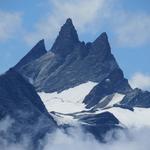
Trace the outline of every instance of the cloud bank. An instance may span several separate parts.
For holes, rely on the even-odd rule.
[[[135,73],[129,81],[133,89],[134,88],[140,88],[144,90],[149,90],[150,92],[150,75],[145,74],[141,73]]]
[[[140,129],[131,129],[128,131],[124,132],[120,131],[116,131],[116,139],[112,139],[112,132],[110,132],[106,135],[107,143],[101,143],[95,140],[92,136],[84,134],[83,132],[79,131],[78,132],[76,131],[71,132],[71,136],[67,136],[67,135],[59,131],[55,134],[52,143],[51,143],[49,138],[48,142],[44,148],[44,150],[77,150],[75,149],[90,150],[92,149],[97,150],[128,150],[145,150],[149,149],[150,144],[148,141],[150,134],[150,128],[142,128]]]
[[[92,149],[97,150],[127,150],[125,149],[132,150],[148,150],[150,146],[149,140],[150,134],[150,128],[148,127],[145,127],[141,128],[131,128],[127,130],[117,130],[108,132],[105,136],[106,143],[101,143],[94,138],[91,134],[83,132],[84,131],[80,128],[76,128],[68,129],[67,134],[62,130],[57,130],[55,133],[51,134],[47,134],[44,139],[39,142],[40,146],[36,149],[39,150],[77,150],[75,149],[90,150]],[[29,137],[24,138],[21,142],[17,143],[9,143],[7,139],[3,139],[0,135],[0,149],[7,150],[30,150],[29,142],[26,140],[31,138]],[[8,129],[12,126],[10,125],[14,122],[11,118],[8,117],[0,122],[0,133],[2,133],[2,131],[8,132]],[[114,137],[115,132],[115,138],[111,138]]]

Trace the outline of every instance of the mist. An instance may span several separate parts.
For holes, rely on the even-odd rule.
[[[136,128],[125,130],[120,131],[122,130],[111,131],[104,137],[107,142],[105,143],[101,143],[95,139],[92,135],[83,133],[83,131],[79,129],[73,129],[69,131],[70,135],[66,135],[63,131],[58,131],[54,134],[50,136],[47,136],[47,143],[45,143],[45,145],[44,150],[77,150],[75,149],[84,150],[148,150],[150,146],[149,138],[150,136],[150,128],[145,128],[147,127],[143,128]],[[116,137],[114,140],[113,135],[115,131],[116,135]]]
[[[113,130],[107,133],[104,138],[105,138],[106,143],[102,143],[95,139],[93,135],[89,133],[84,133],[84,131],[79,127],[75,128],[71,128],[66,131],[60,129],[51,134],[50,133],[45,136],[40,142],[39,140],[39,146],[38,150],[77,150],[75,149],[84,150],[148,150],[150,146],[149,138],[150,136],[150,127],[136,128],[132,128],[124,130]],[[7,150],[28,150],[30,149],[29,142],[30,137],[23,137],[21,142],[17,143],[9,143],[9,141],[6,137],[10,136],[9,135],[9,129],[13,123],[15,121],[10,118],[11,117],[7,117],[1,121],[0,124],[0,149]],[[5,139],[4,137],[3,139],[2,133],[5,134]],[[115,139],[114,136],[114,132],[115,134]]]

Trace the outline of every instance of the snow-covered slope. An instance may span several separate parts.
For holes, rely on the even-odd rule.
[[[57,123],[59,125],[69,124],[70,125],[78,125],[80,121],[77,120],[81,120],[79,116],[83,116],[83,115],[87,116],[92,114],[100,114],[104,112],[109,112],[113,114],[121,123],[122,124],[127,127],[139,127],[145,125],[145,126],[150,125],[150,118],[148,122],[147,118],[149,117],[142,117],[150,115],[150,109],[138,108],[134,108],[134,112],[127,109],[123,109],[118,107],[113,107],[114,104],[117,104],[121,102],[125,95],[118,93],[113,94],[111,101],[105,106],[105,109],[99,109],[94,113],[89,109],[86,109],[84,104],[83,101],[85,97],[93,88],[93,87],[97,85],[97,83],[92,82],[88,82],[77,86],[76,87],[65,90],[59,93],[58,92],[50,93],[46,93],[44,92],[38,93],[46,107],[49,112],[56,112],[54,113],[50,113],[51,115]],[[105,101],[106,97],[101,101],[101,102]],[[84,111],[86,112],[81,112]]]
[[[109,112],[113,114],[121,123],[123,126],[130,127],[135,127],[150,126],[150,118],[147,116],[150,116],[150,109],[142,108],[135,107],[133,111],[126,109],[125,109],[118,107],[113,107],[114,104],[119,104],[125,96],[124,94],[116,93],[113,94],[112,98],[104,108],[100,108],[94,113],[89,109],[85,109],[85,105],[83,102],[84,98],[89,94],[89,92],[98,84],[90,81],[89,82],[81,84],[73,88],[68,89],[61,92],[60,93],[56,92],[52,93],[48,93],[42,92],[38,93],[46,107],[49,112],[55,112],[54,114],[50,113],[58,124],[59,125],[67,124],[72,125],[78,125],[78,120],[81,118],[78,116],[83,116],[83,115],[87,116],[93,114],[100,114],[104,112]],[[101,103],[105,101],[107,98],[106,96],[101,102]]]
[[[65,113],[65,114],[70,113],[80,112],[81,111],[86,110],[85,105],[83,102],[84,99],[86,95],[90,94],[89,93],[93,88],[93,87],[97,85],[97,83],[91,82],[89,80],[89,82],[81,84],[73,88],[67,89],[69,90],[65,90],[59,93],[58,92],[50,93],[46,93],[44,92],[38,93],[46,107],[49,112],[54,111],[54,112]]]
[[[118,107],[112,107],[112,108],[104,110],[100,110],[95,113],[98,114],[104,112],[110,112],[125,126],[129,128],[134,128],[134,127],[138,128],[148,126],[150,126],[150,109],[148,108],[140,108],[136,107],[135,106],[134,111],[132,111],[127,109],[123,109]]]
[[[88,116],[101,114],[106,112],[110,112],[111,113],[119,120],[122,127],[132,128],[136,128],[149,127],[150,125],[150,108],[144,108],[134,107],[133,110],[126,109],[118,107],[112,107],[108,108],[100,109],[100,108],[94,111],[89,110],[89,111],[84,112],[80,112],[76,114],[76,118],[80,118],[81,115],[81,117],[84,116]]]

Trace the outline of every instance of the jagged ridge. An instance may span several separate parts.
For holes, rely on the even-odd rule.
[[[77,32],[73,24],[71,19],[69,18],[63,26],[62,26],[58,36],[51,49],[51,50],[37,59],[27,63],[25,62],[21,67],[15,69],[18,71],[34,85],[37,91],[52,92],[60,92],[66,89],[68,89],[89,81],[95,82],[99,83],[86,97],[84,101],[88,108],[89,108],[97,104],[101,99],[107,95],[112,95],[117,92],[127,95],[124,99],[122,105],[124,104],[135,106],[145,107],[148,103],[149,93],[144,94],[144,102],[140,102],[140,98],[143,93],[138,90],[136,98],[131,98],[134,92],[131,88],[129,84],[127,79],[125,79],[122,71],[118,65],[114,57],[111,52],[111,49],[109,43],[107,34],[105,32],[100,35],[94,42],[84,43],[86,42],[80,42]],[[107,78],[111,78],[110,83],[106,82]],[[137,98],[136,105],[133,101]],[[130,104],[128,100],[130,96]],[[28,55],[24,57],[28,58]]]
[[[76,31],[72,23],[71,19],[67,19],[66,23],[62,27],[60,32],[51,50],[46,54],[37,60],[30,62],[32,63],[25,64],[21,68],[17,69],[21,74],[29,79],[32,79],[34,85],[38,91],[43,91],[48,92],[59,91],[76,86],[87,81],[100,82],[105,78],[115,69],[119,68],[119,67],[114,57],[111,53],[110,45],[109,44],[107,35],[104,31],[94,42],[85,44],[84,42],[80,42]]]

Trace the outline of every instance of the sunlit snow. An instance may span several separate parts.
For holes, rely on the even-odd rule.
[[[73,116],[69,115],[69,113],[70,114],[78,112],[78,115],[85,114],[89,114],[92,112],[81,112],[85,110],[89,111],[85,108],[85,104],[83,102],[84,99],[89,93],[97,83],[91,82],[89,80],[89,82],[81,84],[78,86],[65,90],[60,93],[56,92],[52,93],[43,93],[45,92],[38,93],[46,107],[49,112],[58,112],[53,115],[51,114],[55,120],[56,120],[59,125],[68,123],[69,124],[76,124],[78,120],[74,120]],[[134,108],[134,111],[128,110],[129,109],[124,109],[117,107],[113,107],[114,104],[118,103],[123,99],[125,95],[119,93],[115,93],[111,101],[104,107],[109,107],[106,109],[99,109],[94,113],[98,114],[107,111],[112,113],[121,123],[127,127],[137,127],[150,126],[150,109],[142,108]],[[68,115],[64,115],[67,114],[68,114]]]
[[[91,82],[89,80],[89,82],[81,84],[80,85],[73,88],[68,89],[63,91],[60,93],[56,92],[52,93],[46,93],[44,92],[38,93],[46,107],[49,112],[53,111],[61,113],[66,113],[64,114],[78,112],[85,110],[86,110],[85,105],[83,102],[84,99],[89,93],[93,88],[93,87],[97,85],[97,83]]]
[[[119,93],[115,93],[112,99],[107,106],[109,107],[114,105],[115,104],[119,103],[120,102],[121,102],[125,95]]]
[[[116,118],[118,118],[119,121],[123,124],[128,127],[134,127],[138,128],[146,126],[150,126],[150,109],[148,108],[139,108],[135,107],[134,110],[134,112],[126,109],[118,108],[112,108],[108,110],[110,112],[114,114]]]

